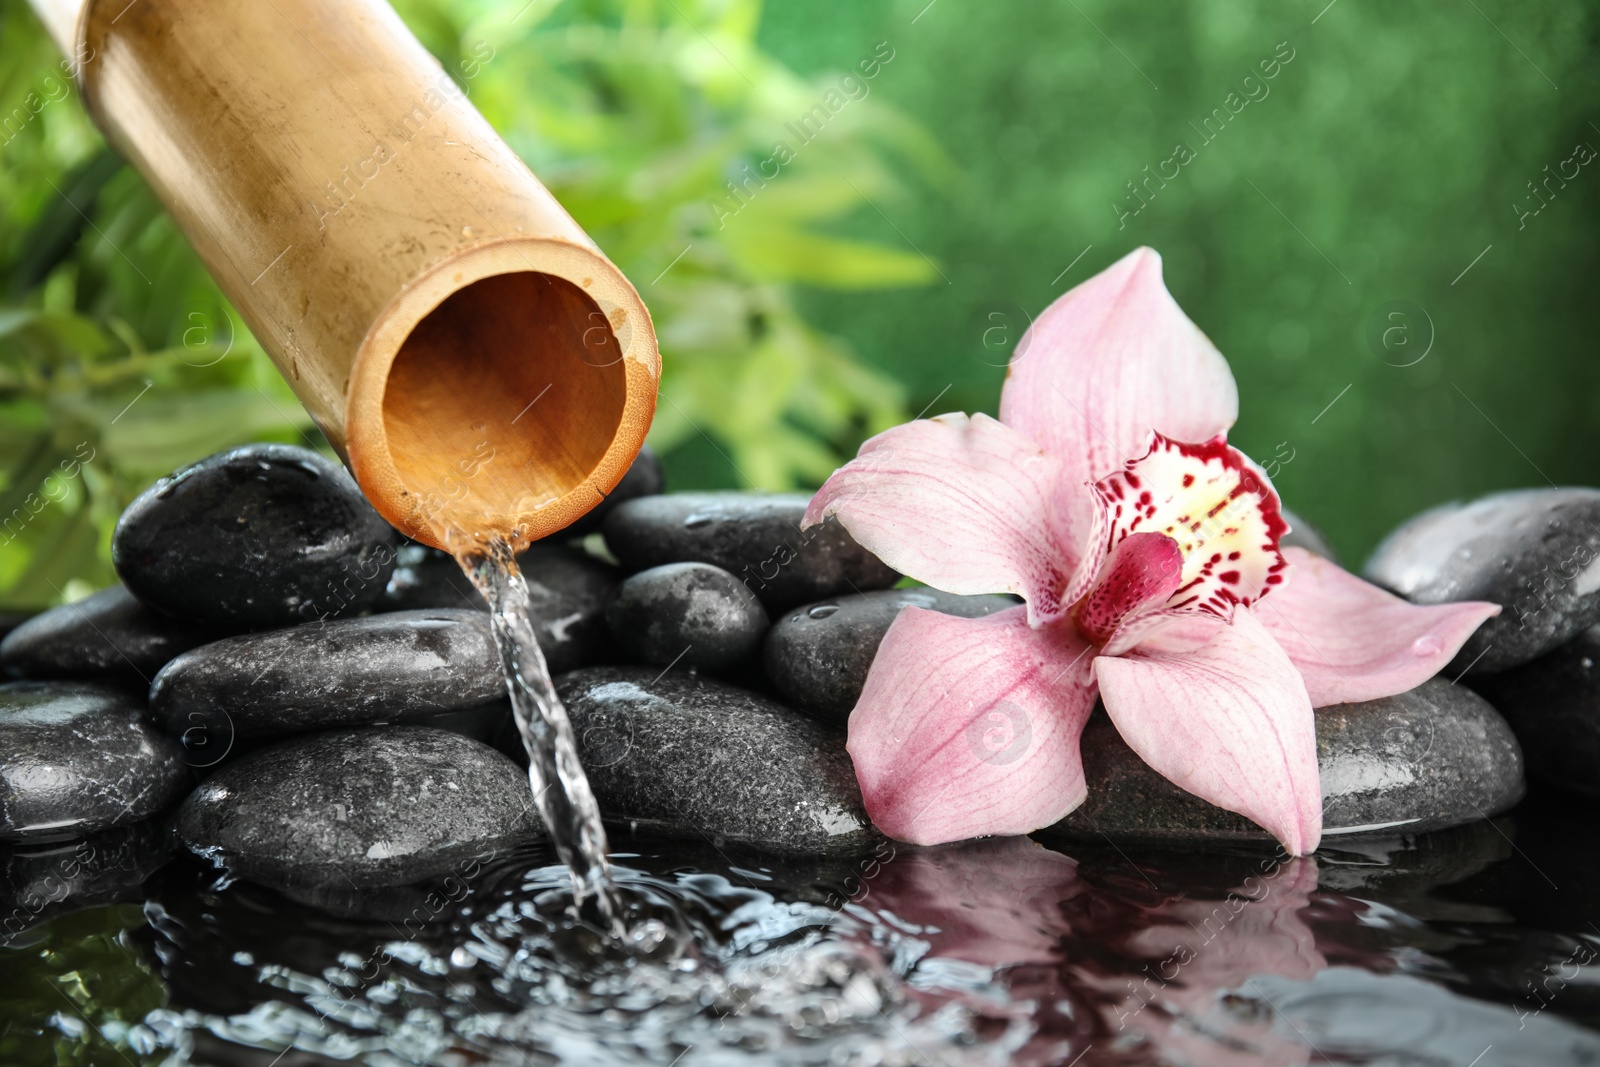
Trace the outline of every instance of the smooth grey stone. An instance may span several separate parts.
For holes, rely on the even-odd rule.
[[[136,900],[141,885],[174,855],[174,843],[164,821],[157,819],[96,833],[77,840],[0,847],[0,946],[22,947],[30,942],[27,931],[55,916],[88,908]]]
[[[617,661],[620,657],[605,618],[605,609],[623,575],[616,567],[562,543],[538,542],[517,557],[526,580],[538,641],[553,674],[599,663]],[[401,550],[400,561],[377,608],[381,611],[433,608],[464,608],[487,611],[487,605],[453,558],[432,548],[411,545]]]
[[[1299,547],[1337,563],[1337,556],[1321,530],[1287,508],[1283,508],[1280,514],[1291,530],[1280,539],[1280,545],[1286,547],[1290,546]]]
[[[180,733],[192,725],[228,722],[238,738],[268,737],[331,727],[416,721],[443,712],[473,708],[505,696],[505,681],[486,613],[457,609],[389,613],[299,626],[230,638],[197,648],[175,659],[156,676],[150,692],[150,714],[168,730]]]
[[[609,550],[629,569],[638,570],[675,562],[704,562],[724,568],[745,583],[772,612],[831,596],[886,588],[900,576],[855,542],[835,519],[803,531],[800,525],[810,498],[804,494],[763,494],[740,492],[694,492],[643,497],[618,505],[604,521],[604,537]]]
[[[843,727],[859,697],[879,645],[902,607],[913,606],[965,618],[981,617],[1019,605],[1018,601],[1002,595],[962,596],[924,587],[846,595],[797,608],[780,618],[768,633],[763,652],[764,667],[773,685],[788,703]]]
[[[1561,645],[1600,620],[1600,489],[1552,488],[1496,493],[1465,505],[1454,503],[1427,511],[1397,528],[1377,547],[1364,572],[1370,580],[1420,605],[1480,599],[1502,605],[1502,614],[1487,621],[1469,638],[1445,673],[1454,677],[1469,667],[1474,674],[1489,674],[1525,663]]]
[[[558,679],[558,690],[570,713],[591,787],[605,817],[610,821],[714,842],[740,842],[779,852],[830,852],[854,849],[877,838],[865,814],[843,734],[751,692],[692,675],[674,672],[663,675],[652,668],[604,667],[577,671]]]
[[[0,641],[0,668],[13,676],[28,678],[100,679],[149,682],[158,670],[178,654],[221,636],[216,628],[180,623],[146,606],[119,584],[99,591],[82,600],[50,609],[23,623]]]
[[[180,841],[191,850],[242,877],[273,886],[349,885],[358,888],[405,884],[443,875],[465,862],[543,835],[526,777],[515,765],[491,748],[455,733],[424,726],[329,731],[283,741],[228,764],[201,784],[179,809],[176,826]]]
[[[464,710],[446,712],[417,720],[416,725],[435,727],[457,733],[494,747],[504,728],[514,729],[513,714],[509,699],[502,699]]]
[[[1526,665],[1474,680],[1474,685],[1502,712],[1520,742],[1531,778],[1600,800],[1600,673],[1600,627],[1588,629],[1572,641]]]
[[[1406,693],[1367,702],[1326,707],[1315,712],[1324,815],[1323,844],[1331,848],[1347,837],[1420,833],[1460,825],[1503,812],[1520,800],[1525,791],[1522,753],[1508,725],[1488,702],[1468,688],[1435,678]],[[1180,789],[1152,770],[1126,745],[1104,712],[1098,709],[1084,732],[1080,747],[1087,778],[1087,800],[1051,830],[1080,837],[1145,838],[1196,840],[1271,840],[1268,834],[1245,817],[1214,806]]]
[[[672,665],[715,672],[734,666],[754,653],[768,628],[768,616],[759,599],[735,576],[719,567],[701,563],[676,563],[650,568],[623,580],[605,613],[614,638],[632,657],[660,667]]]
[[[619,504],[639,497],[661,494],[665,487],[665,475],[660,459],[648,444],[642,448],[618,485],[593,509],[561,532],[563,538],[580,537],[599,532],[607,515]]]
[[[379,601],[374,607],[380,612],[448,608],[472,609],[487,612],[487,605],[453,557],[439,550],[418,544],[407,544],[399,549],[396,566]]]
[[[137,822],[180,801],[193,782],[179,745],[146,722],[144,703],[120,688],[88,682],[24,681],[0,685],[0,840],[20,842],[70,838]]]
[[[374,603],[383,591],[394,565],[400,536],[366,501],[348,472],[310,449],[276,444],[254,444],[218,453],[162,478],[135,499],[123,513],[112,537],[112,560],[122,580],[138,599],[176,618],[244,630],[266,628],[357,614]]]

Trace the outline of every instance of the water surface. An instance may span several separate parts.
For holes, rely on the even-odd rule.
[[[1510,816],[1449,832],[1372,842],[1337,842],[1305,860],[1240,846],[1204,852],[1003,839],[925,850],[887,844],[860,856],[782,860],[708,842],[613,834],[611,865],[628,928],[645,933],[623,947],[572,915],[573,881],[549,847],[489,857],[426,888],[288,898],[180,857],[126,899],[44,918],[0,951],[0,1062],[114,1064],[550,1064],[1285,1064],[1340,1063],[1480,1067],[1600,1062],[1600,855],[1593,846],[1596,807],[1537,793]]]

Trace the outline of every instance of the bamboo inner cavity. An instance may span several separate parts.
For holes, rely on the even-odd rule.
[[[416,325],[397,352],[384,387],[382,410],[390,457],[416,524],[433,532],[436,544],[453,538],[507,535],[506,517],[536,512],[586,482],[614,442],[623,414],[627,388],[625,317],[610,321],[578,286],[555,275],[526,271],[487,276],[451,294]]]

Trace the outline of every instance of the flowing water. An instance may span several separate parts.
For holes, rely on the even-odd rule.
[[[529,759],[529,778],[535,803],[557,854],[571,872],[575,907],[592,915],[612,937],[621,938],[626,934],[607,860],[608,844],[599,809],[582,768],[570,719],[557,694],[536,635],[527,586],[509,543],[499,538],[461,550],[455,558],[490,607],[493,633],[501,660],[517,729]]]
[[[652,1064],[667,1067],[1027,1064],[1246,1067],[1331,1063],[1418,1067],[1554,1067],[1600,1063],[1600,860],[1592,840],[1600,806],[1537,793],[1510,815],[1440,834],[1330,843],[1313,858],[1290,861],[1264,848],[1222,846],[1199,851],[1005,838],[934,849],[887,846],[856,856],[786,857],[615,830],[612,870],[631,928],[656,922],[663,934],[655,949],[623,948],[574,921],[571,876],[545,843],[492,858],[473,877],[362,893],[345,886],[292,899],[171,851],[159,827],[132,841],[95,840],[95,875],[0,945],[0,1064],[264,1067]],[[9,885],[35,884],[60,864],[60,847],[0,854]]]

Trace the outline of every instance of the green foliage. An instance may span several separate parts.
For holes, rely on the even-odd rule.
[[[828,70],[886,38],[900,53],[873,90],[931,129],[963,170],[959,196],[912,198],[889,216],[858,210],[844,233],[919,246],[937,259],[953,284],[871,296],[806,291],[800,307],[813,322],[847,337],[908,388],[910,410],[993,410],[1016,329],[1067,289],[1142,244],[1161,251],[1174,296],[1228,357],[1241,389],[1241,420],[1231,438],[1259,461],[1294,455],[1275,480],[1290,506],[1323,527],[1354,565],[1386,530],[1429,505],[1513,486],[1600,484],[1600,362],[1593,358],[1600,317],[1593,284],[1600,265],[1600,161],[1586,165],[1523,227],[1515,210],[1581,140],[1600,150],[1598,9],[1584,0],[1475,0],[1474,4],[1382,4],[1321,0],[1222,0],[1157,6],[1104,0],[1047,3],[809,0],[768,7],[759,40],[799,70]],[[1195,128],[1283,43],[1295,54],[1207,145]],[[1398,299],[1420,305],[1430,319],[1410,318],[1414,354],[1431,328],[1435,342],[1427,357],[1373,350],[1370,329]],[[1128,187],[1171,157],[1179,141],[1198,153],[1134,215]]]
[[[666,370],[652,441],[669,456],[709,445],[728,468],[710,475],[770,489],[816,484],[867,434],[905,418],[902,389],[796,313],[795,283],[863,290],[922,284],[936,275],[934,263],[902,246],[838,236],[827,228],[865,200],[890,200],[899,192],[889,167],[938,179],[949,169],[925,135],[876,100],[843,98],[824,136],[803,144],[783,128],[837,91],[838,76],[801,79],[754,45],[760,7],[754,0],[479,0],[406,0],[400,12],[499,130],[642,291],[659,329]],[[0,604],[34,608],[109,582],[108,539],[122,506],[155,477],[199,456],[248,440],[309,440],[313,432],[302,410],[142,181],[104,149],[51,46],[21,0],[0,0],[0,282],[0,528]],[[772,161],[779,141],[789,142],[783,163]]]
[[[0,951],[0,1002],[5,1004],[5,1024],[0,1026],[0,1062],[8,1064],[55,1064],[61,1067],[144,1067],[172,1061],[150,1040],[153,1036],[142,1023],[151,1011],[166,1007],[166,984],[153,972],[145,954],[126,934],[146,924],[140,907],[121,903],[59,915],[22,932]],[[7,917],[14,921],[29,918],[26,907]],[[29,893],[44,892],[36,882]],[[56,884],[47,876],[44,885]]]

